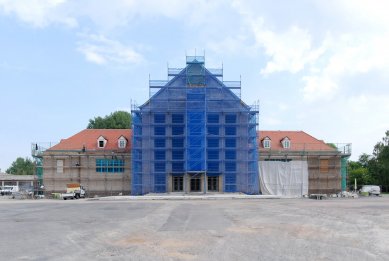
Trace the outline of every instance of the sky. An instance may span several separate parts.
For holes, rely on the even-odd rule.
[[[267,1],[187,0],[144,1],[122,0],[0,0],[0,168],[3,173],[17,157],[31,157],[31,142],[57,142],[85,129],[91,118],[107,115],[118,110],[130,110],[132,103],[143,104],[149,97],[148,80],[167,79],[167,67],[185,67],[185,55],[205,55],[205,66],[211,68],[223,67],[224,80],[242,80],[242,100],[249,104],[260,101],[259,130],[302,130],[319,139],[333,143],[352,143],[352,160],[357,160],[362,153],[371,154],[374,146],[385,134],[389,127],[389,28],[389,1],[329,0]]]

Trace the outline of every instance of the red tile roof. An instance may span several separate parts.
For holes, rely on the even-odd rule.
[[[259,149],[264,151],[269,150],[286,150],[282,146],[281,142],[286,136],[290,141],[290,149],[288,149],[292,151],[294,150],[299,151],[303,150],[308,151],[335,151],[336,149],[332,147],[327,145],[324,141],[317,139],[308,134],[303,131],[258,131],[257,140],[259,147]],[[267,149],[263,147],[262,141],[265,137],[269,137],[271,141],[271,148]]]
[[[49,150],[82,150],[85,145],[85,150],[115,150],[130,151],[131,147],[131,142],[132,130],[128,129],[86,129],[66,139],[61,139],[60,143],[50,148]],[[122,136],[127,139],[127,144],[125,149],[118,149],[118,139]],[[103,136],[107,141],[105,148],[98,148],[98,143],[97,141],[100,136]]]
[[[122,136],[127,139],[127,145],[124,151],[131,151],[131,145],[132,129],[86,129],[66,139],[64,139],[58,144],[50,148],[49,150],[82,150],[83,146],[85,146],[86,150],[120,150],[118,147],[118,139]],[[291,146],[289,150],[294,150],[299,151],[303,150],[310,151],[334,151],[337,150],[328,145],[323,141],[315,138],[303,131],[258,131],[257,142],[260,150],[270,150],[263,147],[262,141],[265,137],[269,137],[271,141],[271,150],[284,150],[281,143],[282,139],[288,136]],[[107,141],[105,148],[98,148],[98,144],[97,140],[102,135]]]

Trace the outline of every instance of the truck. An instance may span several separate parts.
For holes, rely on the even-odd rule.
[[[370,195],[380,196],[381,190],[379,186],[373,185],[365,185],[361,188],[360,193],[363,195],[367,195],[372,196]]]
[[[62,193],[61,196],[64,200],[70,199],[74,199],[85,198],[86,192],[86,191],[82,185],[78,183],[70,183],[66,185],[67,187],[66,193]]]

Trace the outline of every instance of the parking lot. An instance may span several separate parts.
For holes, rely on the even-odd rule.
[[[389,196],[352,199],[333,199],[323,200],[301,199],[235,199],[213,200],[129,200],[125,201],[83,200],[68,201],[58,200],[18,200],[0,199],[0,247],[2,260],[155,260],[389,260]]]

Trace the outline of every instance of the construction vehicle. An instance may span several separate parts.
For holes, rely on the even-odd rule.
[[[68,184],[67,185],[67,189],[66,193],[62,193],[61,196],[64,200],[70,199],[74,199],[85,198],[86,192],[86,191],[82,185],[78,183],[70,183]]]

